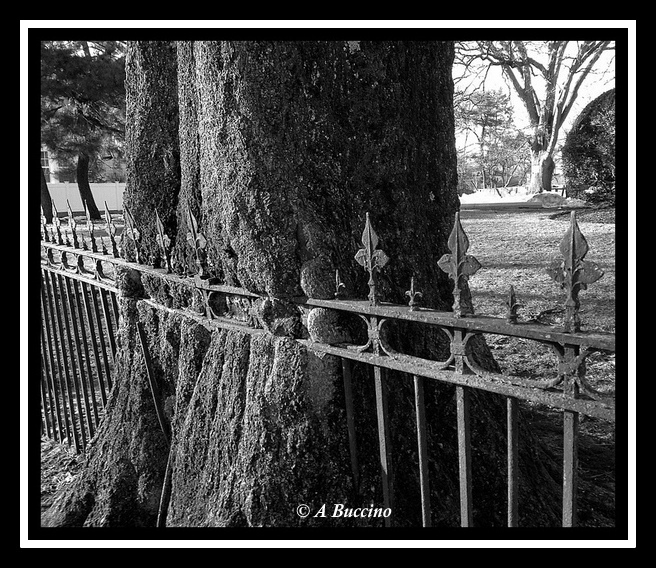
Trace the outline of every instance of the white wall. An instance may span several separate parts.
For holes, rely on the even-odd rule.
[[[51,197],[59,213],[68,212],[68,205],[67,201],[70,202],[71,209],[76,213],[85,211],[81,200],[77,184],[65,182],[66,183],[48,183],[48,189]],[[123,192],[125,188],[125,183],[113,182],[109,183],[90,183],[91,190],[96,204],[101,213],[105,210],[105,201],[109,209],[113,211],[123,209]]]

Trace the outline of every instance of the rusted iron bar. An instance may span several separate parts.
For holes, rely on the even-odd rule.
[[[61,356],[61,366],[64,372],[61,376],[65,377],[62,383],[65,390],[65,399],[64,408],[67,409],[67,423],[69,428],[67,432],[69,444],[72,436],[75,449],[78,453],[82,450],[81,446],[76,423],[73,396],[71,390],[70,377],[67,353],[64,344],[64,329],[62,321],[63,319],[60,310],[60,306],[63,310],[63,295],[60,293],[61,287],[58,283],[57,273],[51,273],[49,279],[50,289],[50,293],[54,306],[54,310],[57,326],[59,353]]]
[[[54,370],[52,388],[58,403],[57,410],[60,410],[59,404],[61,404],[61,417],[60,424],[63,425],[60,429],[61,441],[66,437],[70,446],[72,437],[70,434],[65,398],[62,385],[64,378],[64,373],[60,356],[59,343],[59,338],[57,334],[57,326],[52,304],[53,300],[50,289],[49,277],[46,272],[42,271],[42,280],[43,284],[42,293],[42,303],[46,316],[46,335],[48,342],[49,357],[52,362],[51,367]]]
[[[115,357],[117,352],[116,343],[114,335],[114,329],[106,296],[106,294],[111,294],[111,292],[100,287],[99,292],[101,303],[105,324],[105,331],[109,340],[112,357]]]
[[[62,308],[64,316],[65,328],[68,349],[69,359],[72,369],[72,376],[75,393],[76,406],[78,414],[81,438],[83,449],[86,447],[91,435],[86,429],[84,425],[85,414],[83,408],[80,385],[78,379],[82,380],[81,357],[80,349],[78,343],[78,335],[77,326],[74,324],[75,332],[71,334],[71,322],[74,322],[74,318],[68,285],[68,279],[61,275],[57,275],[63,295]],[[88,412],[85,418],[89,419]]]
[[[45,334],[45,338],[42,334],[42,340],[45,344],[44,353],[47,353],[47,360],[49,364],[50,372],[50,379],[49,390],[51,393],[51,398],[54,402],[54,409],[56,417],[57,433],[56,441],[63,442],[64,428],[60,410],[60,403],[57,388],[56,390],[57,378],[57,370],[55,366],[55,358],[53,354],[54,343],[55,339],[52,330],[53,323],[49,308],[49,303],[45,288],[46,284],[42,270],[41,275],[41,297],[42,319],[42,327]],[[59,376],[61,378],[61,370]]]
[[[164,413],[160,397],[161,395],[157,381],[153,374],[150,356],[147,346],[147,339],[141,322],[137,322],[137,330],[146,371],[147,378],[151,391],[156,413],[161,429],[166,441],[167,445],[170,445],[170,432]]]
[[[81,294],[88,324],[88,328],[95,365],[97,373],[100,395],[101,402],[103,409],[106,405],[106,388],[101,365],[97,336],[99,328],[94,325],[89,297],[92,293],[88,286],[84,281],[80,281]],[[93,389],[93,380],[90,381]],[[93,397],[95,401],[95,391]]]
[[[352,380],[352,362],[348,359],[341,358],[345,400],[346,416],[350,458],[353,480],[354,495],[358,495],[360,490],[359,468],[357,452],[357,445],[355,427],[355,420],[353,403]]]
[[[506,396],[513,396],[519,399],[538,403],[557,408],[571,410],[613,422],[615,418],[615,412],[613,407],[604,402],[582,399],[575,399],[558,392],[510,384],[506,382],[483,379],[473,374],[461,375],[449,369],[442,369],[442,365],[437,362],[400,354],[391,357],[356,351],[355,346],[335,345],[322,344],[303,339],[296,340],[305,345],[309,349],[316,352],[326,353],[354,360],[370,365],[425,377],[451,384],[469,387]]]
[[[82,283],[71,279],[71,283],[79,325],[78,329],[82,344],[86,373],[81,373],[81,380],[86,403],[87,414],[88,420],[91,425],[90,432],[91,438],[98,424],[99,420],[94,384],[94,374],[91,367],[91,358],[89,353],[88,336],[90,328],[90,322],[85,322],[78,285],[81,287]],[[88,403],[91,402],[91,409],[93,412],[93,422],[90,417]]]
[[[562,523],[564,527],[574,527],[577,523],[577,498],[578,476],[578,446],[579,424],[579,413],[566,410],[563,413],[563,500]],[[566,393],[573,398],[578,397],[579,388],[577,383],[572,376],[566,375],[564,387]],[[564,350],[567,357],[572,359],[578,355],[578,349],[569,347]]]
[[[540,324],[519,322],[515,324],[509,323],[502,318],[477,315],[469,317],[455,317],[453,313],[420,307],[410,311],[407,306],[382,302],[374,305],[365,300],[348,300],[339,298],[327,300],[300,297],[293,299],[296,303],[310,307],[322,307],[370,316],[374,315],[390,319],[396,319],[446,327],[456,327],[476,331],[571,345],[587,345],[605,351],[615,351],[615,334],[599,332],[582,332],[568,333]],[[104,255],[84,252],[84,256],[108,262],[120,266],[132,267],[139,271],[195,288],[227,294],[241,295],[249,297],[265,297],[244,289],[216,284],[211,284],[205,280],[182,278],[174,274],[167,274],[165,270],[139,265],[120,259],[108,258]],[[67,251],[67,247],[57,245],[53,243],[41,243],[46,250]],[[105,288],[116,290],[115,286],[106,284]]]
[[[106,392],[108,393],[112,386],[111,375],[111,370],[107,354],[108,347],[107,344],[109,340],[108,334],[103,329],[103,325],[98,304],[98,298],[96,295],[100,296],[100,289],[90,285],[90,289],[92,301],[93,313],[95,317],[96,329],[99,338],[99,344],[104,368],[107,379],[107,387]]]
[[[45,385],[47,384],[48,380],[44,356],[42,350],[41,357],[41,375],[40,380],[42,420],[42,435],[44,434],[49,438],[54,438],[53,431],[54,423],[52,422],[52,408],[51,401],[48,396]]]
[[[383,506],[392,510],[391,515],[385,518],[385,527],[391,527],[394,518],[393,503],[393,475],[391,457],[391,444],[389,426],[387,390],[387,386],[383,379],[381,367],[373,366],[374,374],[375,394],[379,441],[379,448],[383,496]]]
[[[425,527],[431,527],[430,491],[428,465],[427,434],[426,420],[424,398],[424,378],[414,375],[413,378],[414,385],[415,405],[417,436],[418,453],[420,480],[422,516],[422,525]]]
[[[472,484],[471,461],[470,405],[470,395],[468,387],[456,386],[457,419],[458,441],[459,469],[460,491],[461,527],[473,527]]]
[[[114,316],[115,318],[114,322],[115,324],[115,328],[118,328],[119,324],[120,312],[116,292],[110,291],[109,293]]]
[[[41,362],[43,374],[42,404],[45,413],[47,403],[48,419],[50,426],[50,432],[49,436],[55,439],[59,439],[60,424],[58,420],[58,405],[53,392],[52,387],[55,372],[48,357],[49,351],[46,345],[45,328],[45,315],[42,309],[42,326],[40,331],[41,347]]]
[[[544,325],[519,322],[515,324],[511,324],[500,318],[477,315],[470,317],[456,318],[452,313],[425,308],[419,308],[413,311],[404,306],[396,304],[382,303],[376,306],[370,306],[367,301],[359,300],[328,300],[304,298],[297,302],[312,307],[320,307],[366,315],[374,315],[390,319],[396,319],[450,328],[458,328],[474,331],[531,339],[539,341],[575,345],[587,345],[605,351],[615,352],[615,335],[601,332],[590,332],[566,333]]]
[[[518,400],[513,397],[507,397],[507,462],[508,480],[507,484],[508,494],[508,527],[518,527],[518,476],[519,472],[518,461],[518,440],[519,436],[518,427]]]

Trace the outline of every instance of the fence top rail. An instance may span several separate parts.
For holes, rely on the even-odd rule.
[[[474,332],[502,335],[573,346],[585,346],[602,351],[615,352],[615,334],[597,331],[583,331],[569,332],[557,327],[537,323],[517,321],[513,324],[503,318],[471,314],[458,316],[453,311],[442,311],[425,307],[415,307],[411,309],[406,305],[378,302],[372,305],[369,300],[346,299],[320,299],[304,297],[294,297],[288,299],[303,306],[325,308],[367,316],[375,316],[380,318],[401,320]],[[259,294],[246,289],[214,283],[209,279],[200,278],[196,276],[185,276],[169,273],[165,270],[86,250],[42,241],[43,247],[83,256],[117,265],[128,267],[196,288],[223,294],[244,296],[254,298],[267,298],[267,294]]]
[[[605,351],[615,352],[615,334],[593,331],[566,332],[556,327],[537,323],[522,322],[510,323],[503,318],[481,315],[473,315],[458,317],[451,312],[422,307],[416,307],[412,310],[403,305],[382,302],[378,305],[371,306],[367,300],[325,300],[308,298],[299,302],[314,307],[321,307],[390,319],[396,319],[477,332],[511,336],[567,345],[585,346]]]

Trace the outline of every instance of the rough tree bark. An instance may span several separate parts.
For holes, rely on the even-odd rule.
[[[333,357],[319,358],[295,339],[312,333],[334,334],[336,320],[347,338],[361,342],[363,328],[326,310],[301,311],[290,297],[333,298],[335,269],[339,269],[351,296],[367,297],[367,276],[355,261],[367,211],[391,260],[380,282],[383,300],[402,303],[413,274],[428,306],[450,310],[452,285],[438,267],[458,207],[451,74],[453,47],[450,42],[179,42],[177,45],[181,191],[168,197],[169,219],[178,219],[175,243],[179,271],[196,272],[186,244],[186,210],[191,207],[205,236],[211,275],[226,283],[269,295],[245,308],[261,325],[253,332],[214,329],[171,308],[194,306],[192,299],[151,279],[123,289],[121,344],[117,375],[106,419],[88,451],[88,466],[68,491],[60,496],[47,516],[47,525],[154,526],[168,462],[166,526],[331,526],[354,524],[380,525],[380,519],[301,519],[296,512],[298,504],[382,505],[373,384],[369,371],[356,365],[353,382],[360,469],[359,491],[352,484],[340,362]],[[500,398],[473,393],[474,498],[477,524],[505,524],[505,403]],[[434,383],[426,386],[434,525],[457,526],[459,515],[454,389]],[[394,523],[401,526],[421,523],[411,377],[387,375],[395,478]],[[148,50],[150,65],[128,66],[128,112],[134,111],[128,145],[134,156],[152,146],[153,118],[137,136],[136,125],[147,108],[161,113],[166,104],[134,106],[142,82],[158,81],[158,96],[173,104],[170,45],[130,44],[128,62]],[[555,484],[529,431],[523,431],[521,453],[523,517],[532,525],[558,522],[558,505],[549,489]],[[449,345],[440,333],[399,326],[391,328],[389,342],[404,352],[442,359]],[[135,334],[137,322],[143,326],[171,429],[171,451],[158,427]],[[160,185],[128,181],[128,198],[144,205],[162,197]],[[129,180],[142,180],[163,165],[155,158],[148,172],[130,165]],[[483,342],[478,342],[477,355],[489,368],[495,365]]]

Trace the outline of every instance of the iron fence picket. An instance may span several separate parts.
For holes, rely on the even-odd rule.
[[[75,304],[79,335],[81,341],[86,372],[81,374],[82,383],[85,400],[85,407],[90,427],[90,438],[92,438],[98,424],[99,420],[94,383],[94,378],[95,374],[91,367],[91,360],[88,343],[89,324],[85,321],[80,298],[79,283],[76,279],[71,279],[71,286]]]
[[[53,438],[59,442],[61,442],[63,438],[62,434],[63,430],[59,398],[55,386],[56,372],[52,350],[52,345],[50,327],[50,318],[47,309],[47,305],[44,294],[44,286],[43,273],[41,275],[41,347],[44,360],[42,364],[48,366],[48,376],[47,391],[49,396],[51,413],[53,413],[52,421],[53,427]]]
[[[108,351],[111,351],[111,345],[109,342],[109,335],[105,330],[107,326],[103,321],[98,303],[102,291],[94,286],[90,286],[94,319],[95,330],[99,338],[99,345],[106,378],[107,378],[106,393],[108,393],[112,386],[111,371],[110,361],[108,355]]]
[[[424,378],[413,374],[417,436],[419,469],[420,479],[422,522],[424,527],[431,527],[430,490],[428,464],[427,432],[424,396]]]
[[[64,331],[62,314],[59,307],[63,308],[63,297],[60,293],[59,279],[55,273],[49,273],[47,279],[49,283],[51,295],[51,300],[54,307],[54,312],[57,328],[56,343],[58,355],[60,359],[63,379],[60,384],[64,393],[64,407],[66,411],[67,436],[70,444],[71,436],[73,439],[73,444],[76,451],[80,452],[82,448],[79,437],[77,423],[75,416],[75,407],[71,390],[70,375],[67,355],[67,351],[64,345]]]
[[[107,400],[106,386],[103,374],[99,351],[98,341],[96,337],[98,329],[93,319],[89,298],[92,294],[92,291],[85,281],[81,281],[80,284],[82,298],[88,326],[87,329],[91,343],[98,380],[100,401],[103,409],[105,408]],[[96,420],[99,421],[98,416],[96,416]],[[95,391],[93,396],[95,400]],[[93,381],[90,383],[93,385]]]
[[[459,476],[460,498],[461,527],[473,527],[472,481],[471,450],[470,413],[470,393],[468,387],[456,386],[456,400]]]
[[[68,349],[72,370],[72,375],[78,419],[78,424],[80,431],[83,450],[85,448],[90,437],[88,428],[89,424],[87,419],[87,427],[85,427],[85,420],[89,415],[84,413],[83,406],[83,398],[80,386],[81,369],[82,367],[81,354],[78,342],[78,334],[73,313],[69,290],[69,281],[63,274],[57,274],[63,294],[62,309],[64,314],[65,328]],[[75,332],[71,333],[72,324],[75,328]]]
[[[519,472],[518,461],[519,440],[518,419],[518,400],[513,397],[506,397],[507,409],[507,463],[508,479],[507,484],[508,522],[507,520],[508,527],[518,527],[518,476]]]
[[[354,495],[358,495],[360,491],[359,470],[355,424],[355,419],[353,401],[352,378],[352,362],[348,359],[340,358],[342,369],[347,427],[349,447],[353,484]]]

